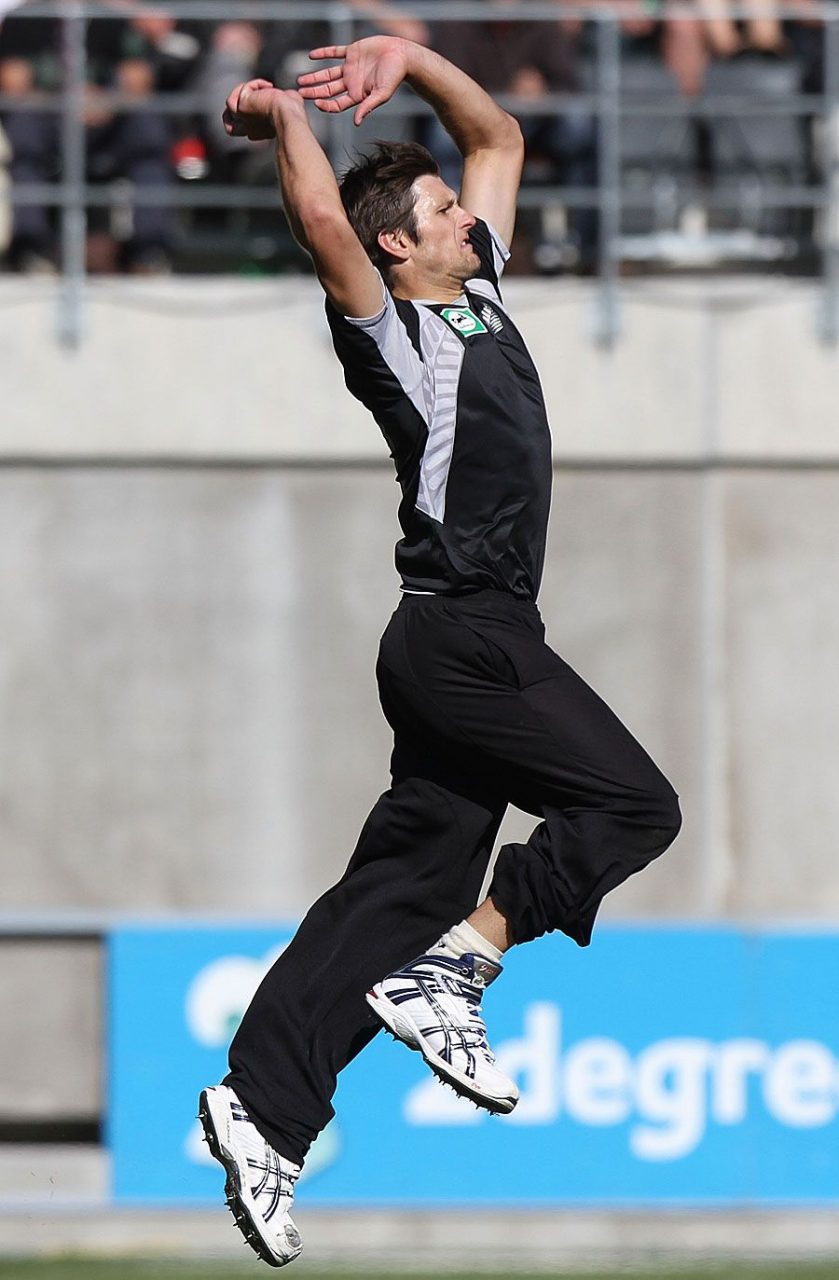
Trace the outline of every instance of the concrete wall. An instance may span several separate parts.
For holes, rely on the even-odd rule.
[[[373,672],[377,639],[398,597],[392,557],[396,489],[387,471],[80,471],[8,469],[0,474],[0,611],[13,621],[3,648],[4,726],[0,794],[8,861],[2,894],[7,907],[258,912],[294,916],[343,869],[366,811],[387,782],[389,732],[378,708]],[[685,790],[695,789],[695,608],[697,476],[583,474],[559,477],[543,609],[556,642],[618,706]],[[638,901],[656,911],[696,910],[684,897],[684,867],[675,880],[665,871]]]
[[[341,872],[368,808],[387,781],[388,732],[376,704],[373,670],[377,638],[398,596],[392,562],[397,492],[376,430],[346,397],[324,341],[316,295],[300,283],[113,285],[93,294],[87,345],[73,356],[52,343],[53,295],[0,286],[0,617],[0,897],[7,912],[63,911],[225,913],[293,918]],[[765,283],[656,287],[632,295],[624,309],[625,341],[610,355],[594,350],[584,336],[591,297],[581,286],[511,285],[541,368],[556,429],[558,468],[542,609],[554,644],[612,704],[669,774],[683,797],[686,827],[671,853],[608,900],[605,917],[839,919],[836,654],[839,637],[839,433],[836,429],[837,356],[814,342],[816,295],[805,287]],[[16,1117],[92,1113],[99,1103],[99,1011],[96,950],[16,943],[30,948],[31,962],[0,966],[0,1022],[16,1028],[15,1053],[2,1065]],[[43,1028],[63,1028],[60,1070],[47,1070]],[[520,837],[530,821],[513,814],[506,833]],[[56,1004],[31,1017],[42,988]],[[148,464],[148,456],[186,459],[176,467]]]
[[[7,623],[0,659],[3,712],[0,769],[4,904],[15,909],[238,911],[294,916],[335,877],[351,851],[361,819],[386,782],[389,736],[376,702],[373,668],[378,636],[397,598],[390,548],[395,535],[393,483],[384,469],[318,471],[8,468],[0,472],[0,609]],[[558,473],[542,608],[555,646],[603,693],[670,774],[685,801],[686,821],[677,851],[615,896],[623,911],[683,916],[762,913],[839,918],[839,880],[832,849],[839,830],[839,796],[834,785],[839,686],[833,675],[839,627],[834,581],[839,549],[839,472],[697,472],[593,469]],[[725,809],[723,879],[713,892],[708,884],[705,676],[702,550],[707,485],[717,490],[722,548],[718,708],[725,738],[714,801]]]
[[[380,460],[382,441],[361,406],[347,396],[331,349],[319,291],[310,279],[270,281],[184,280],[161,282],[103,281],[89,287],[85,305],[86,335],[80,352],[66,352],[56,346],[56,285],[0,281],[0,455],[35,457],[149,457]],[[710,453],[758,459],[839,457],[835,404],[839,352],[816,341],[820,291],[808,282],[751,277],[709,282],[638,281],[621,287],[621,339],[613,351],[599,350],[590,340],[596,293],[591,283],[511,279],[504,294],[532,349],[546,388],[558,458],[690,460]]]

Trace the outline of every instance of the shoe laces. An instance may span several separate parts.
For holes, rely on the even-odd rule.
[[[467,1022],[460,1030],[464,1048],[480,1050],[488,1062],[495,1063],[495,1057],[488,1043],[486,1026],[482,1014],[481,1002],[483,985],[468,983],[464,979],[457,994],[463,1001],[467,1008]]]
[[[469,1055],[477,1051],[486,1063],[494,1064],[495,1059],[488,1043],[486,1026],[482,1014],[481,998],[489,977],[473,963],[463,960],[436,966],[433,972],[422,974],[420,979],[426,987],[426,994],[436,1009],[446,1038],[448,1053],[459,1050]],[[440,989],[455,1003],[456,1017],[448,1012],[438,998]]]
[[[234,1105],[232,1112],[238,1138],[241,1143],[247,1162],[251,1192],[255,1199],[266,1198],[268,1202],[264,1209],[265,1217],[269,1220],[284,1199],[288,1202],[287,1209],[293,1200],[294,1186],[300,1172],[299,1167],[279,1155],[265,1140],[256,1128],[243,1107]]]

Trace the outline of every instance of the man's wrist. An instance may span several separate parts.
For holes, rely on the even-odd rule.
[[[270,119],[274,127],[277,137],[280,137],[284,129],[285,122],[281,102],[273,103],[270,115]]]
[[[405,80],[410,83],[414,76],[422,77],[424,72],[427,72],[429,50],[424,46],[409,40],[399,38],[399,42],[402,47],[403,56],[405,61]]]
[[[306,120],[305,111],[290,95],[278,90],[271,109],[270,116],[278,136],[286,127],[290,120],[296,118]]]

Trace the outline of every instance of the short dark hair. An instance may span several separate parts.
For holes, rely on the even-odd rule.
[[[348,169],[340,180],[341,199],[348,218],[372,262],[387,277],[394,260],[378,243],[378,233],[385,231],[403,231],[416,243],[419,239],[412,188],[416,179],[424,175],[440,175],[439,166],[429,151],[418,143],[377,141],[373,152]]]

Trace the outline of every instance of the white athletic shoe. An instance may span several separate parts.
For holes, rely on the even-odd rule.
[[[302,1250],[302,1240],[290,1215],[293,1199],[294,1185],[301,1171],[300,1166],[281,1156],[269,1146],[256,1129],[234,1091],[225,1085],[208,1088],[201,1093],[198,1113],[211,1154],[221,1163],[227,1174],[225,1189],[226,1198],[237,1225],[250,1246],[269,1265],[281,1267],[295,1260]]]
[[[501,972],[500,966],[478,955],[468,954],[459,959],[438,954],[425,954],[387,976],[366,994],[368,1003],[392,1034],[412,1049],[418,1050],[436,1075],[461,1095],[493,1113],[506,1114],[513,1110],[520,1096],[516,1084],[498,1069],[488,1042],[480,1004],[483,991]]]

